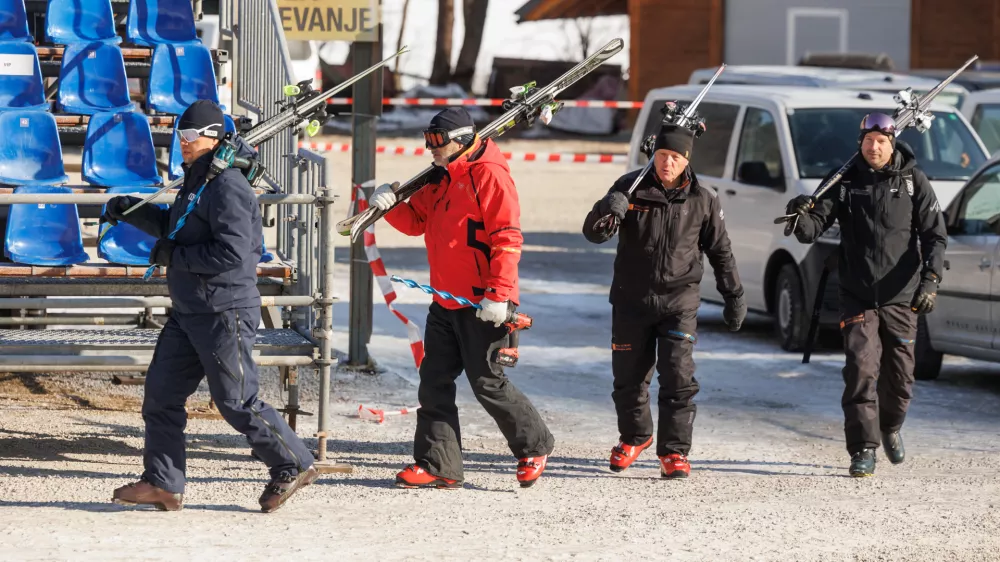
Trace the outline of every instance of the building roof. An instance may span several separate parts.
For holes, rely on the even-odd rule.
[[[534,21],[610,15],[628,15],[628,0],[530,0],[515,11],[518,18],[518,23],[529,21]]]

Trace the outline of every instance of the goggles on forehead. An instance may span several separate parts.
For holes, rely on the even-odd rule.
[[[862,121],[859,129],[864,132],[878,131],[891,136],[896,135],[896,125],[892,117],[881,113],[872,113],[865,116]]]
[[[428,129],[423,132],[425,140],[425,146],[430,149],[439,148],[447,145],[458,137],[463,135],[474,134],[476,129],[472,126],[467,126],[449,131],[442,128],[438,128]]]
[[[204,136],[212,138],[218,138],[218,131],[212,129],[220,126],[217,124],[211,124],[199,129],[179,129],[178,132],[179,137],[184,141],[189,143],[197,140],[200,136]]]

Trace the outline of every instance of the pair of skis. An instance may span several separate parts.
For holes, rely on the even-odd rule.
[[[661,126],[672,125],[689,128],[695,137],[699,137],[706,129],[704,119],[697,115],[696,110],[709,90],[727,66],[723,63],[691,103],[683,107],[674,102],[666,102],[661,111],[663,115]],[[629,198],[654,165],[654,156],[655,133],[643,140],[642,151],[648,156],[648,162],[636,178],[625,195]],[[597,231],[606,230],[613,233],[618,229],[618,218],[610,214],[604,216],[596,222],[594,227]]]
[[[291,99],[279,102],[281,109],[279,113],[262,121],[250,129],[242,138],[249,145],[255,147],[272,139],[286,129],[308,121],[307,132],[311,137],[318,132],[322,123],[327,117],[325,110],[329,99],[386,65],[390,61],[409,50],[404,46],[397,52],[333,88],[323,92],[313,91],[308,84],[311,80],[291,85],[286,85],[282,92]],[[167,191],[179,187],[183,182],[183,176],[168,183],[162,188],[124,211],[122,215],[127,215]]]
[[[929,129],[934,116],[929,110],[932,100],[960,74],[977,60],[978,56],[974,55],[969,59],[958,69],[922,96],[915,95],[911,88],[901,91],[893,97],[898,105],[892,116],[896,125],[896,139],[907,128],[912,126],[922,133]],[[836,173],[818,187],[812,195],[813,203],[841,180],[843,176],[854,164],[861,153],[856,151]],[[789,236],[793,233],[799,217],[797,213],[783,215],[773,220],[775,225],[785,223],[784,235]]]
[[[553,115],[564,105],[555,101],[556,96],[580,80],[622,49],[624,45],[623,39],[617,38],[609,42],[597,52],[585,59],[547,86],[537,89],[534,83],[512,89],[512,97],[503,103],[504,114],[477,133],[483,141],[500,136],[518,124],[525,121],[530,128],[539,117],[545,124],[549,123]],[[388,210],[384,211],[373,206],[338,223],[337,230],[341,235],[350,235],[352,241],[357,241],[363,232],[393,208],[417,192],[430,182],[434,169],[433,164],[395,189],[396,203]]]

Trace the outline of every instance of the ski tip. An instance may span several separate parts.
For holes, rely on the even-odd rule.
[[[624,40],[621,38],[614,38],[606,44],[602,51],[607,52],[616,53],[624,48]]]
[[[404,45],[397,51],[396,56],[398,56],[404,53],[409,52],[409,47],[405,45]]]

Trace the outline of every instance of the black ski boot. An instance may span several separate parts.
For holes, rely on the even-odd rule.
[[[865,449],[852,455],[849,471],[852,477],[869,477],[874,475],[876,459],[875,453],[875,449]]]
[[[892,464],[896,465],[905,461],[905,451],[902,439],[899,431],[894,432],[882,432],[882,443],[885,454]]]

